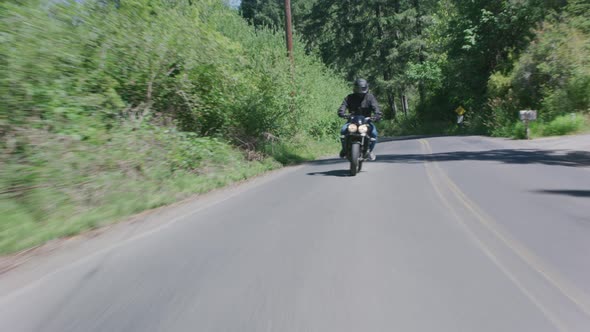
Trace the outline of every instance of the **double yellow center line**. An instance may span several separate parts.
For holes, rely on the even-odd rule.
[[[523,293],[555,326],[559,331],[570,331],[571,324],[565,323],[563,319],[546,305],[547,300],[543,301],[532,290],[513,270],[509,268],[507,262],[490,241],[489,235],[508,249],[531,269],[536,272],[561,294],[571,301],[586,317],[584,318],[590,319],[590,305],[583,293],[568,281],[563,278],[559,273],[553,270],[527,248],[512,237],[491,217],[484,212],[477,204],[467,197],[440,167],[436,161],[429,157],[433,151],[427,140],[421,139],[419,141],[427,157],[427,161],[424,165],[428,177],[436,193],[457,222],[475,244]],[[468,211],[467,215],[459,210]],[[460,204],[452,205],[453,201]],[[482,231],[489,233],[484,235]]]

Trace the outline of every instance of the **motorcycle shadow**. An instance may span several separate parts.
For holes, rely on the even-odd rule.
[[[326,176],[343,177],[347,177],[351,176],[349,170],[341,169],[337,170],[333,170],[321,172],[315,172],[307,173],[307,175],[314,176]]]

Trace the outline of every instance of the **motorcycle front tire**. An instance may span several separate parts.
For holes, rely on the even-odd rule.
[[[360,169],[359,165],[360,149],[360,143],[353,143],[351,147],[350,170],[350,176],[356,176],[356,175]]]

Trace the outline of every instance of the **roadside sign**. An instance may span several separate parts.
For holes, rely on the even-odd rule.
[[[535,110],[521,110],[519,113],[520,120],[523,121],[533,121],[537,119],[537,111]]]
[[[460,106],[455,110],[455,114],[456,113],[460,116],[464,115],[466,112],[466,110],[461,106]]]
[[[529,121],[533,121],[537,119],[537,111],[535,110],[522,110],[520,111],[519,112],[519,116],[520,120],[524,122],[525,126],[526,134],[526,138],[530,140],[530,134]]]

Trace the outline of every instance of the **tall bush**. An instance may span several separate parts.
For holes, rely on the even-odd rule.
[[[196,2],[135,0],[122,2],[119,7],[106,1],[62,2],[47,3],[39,0],[2,2],[1,32],[2,118],[13,123],[30,123],[31,116],[37,118],[44,124],[57,131],[76,128],[84,133],[89,126],[106,126],[121,118],[132,118],[140,121],[159,120],[163,123],[175,123],[180,129],[204,136],[227,136],[231,134],[254,139],[266,134],[287,138],[297,132],[322,138],[328,134],[324,127],[333,128],[334,111],[346,89],[345,85],[323,66],[317,59],[306,56],[301,45],[297,45],[297,61],[293,75],[286,55],[282,36],[273,31],[261,29],[256,31],[220,1],[209,0]],[[308,121],[307,125],[299,126],[300,121]]]
[[[588,11],[579,10],[583,1],[572,1],[564,13],[557,15],[543,23],[536,31],[536,35],[532,42],[515,64],[514,68],[506,73],[496,72],[488,82],[492,120],[490,127],[498,133],[502,133],[501,127],[510,127],[517,119],[517,111],[523,109],[534,109],[539,110],[540,121],[550,122],[558,116],[574,112],[588,112],[590,108],[590,32],[586,23],[590,18]]]

